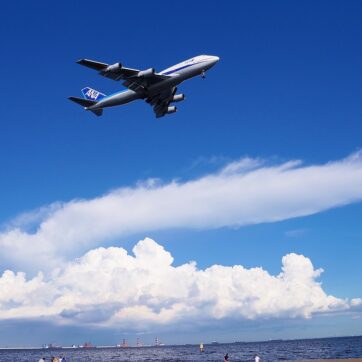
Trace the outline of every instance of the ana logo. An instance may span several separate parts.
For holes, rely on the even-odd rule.
[[[99,97],[99,92],[95,90],[89,89],[86,94],[86,96],[92,99],[97,99],[98,95]]]

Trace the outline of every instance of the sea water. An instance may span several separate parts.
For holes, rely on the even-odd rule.
[[[256,354],[260,355],[262,362],[271,361],[289,361],[305,359],[322,359],[355,358],[362,357],[362,337],[345,337],[341,338],[333,338],[298,340],[243,343],[219,344],[204,345],[205,351],[201,353],[198,345],[125,348],[60,349],[0,350],[0,362],[34,361],[38,362],[40,357],[45,357],[48,362],[52,356],[64,356],[68,362],[89,361],[145,361],[149,362],[158,361],[170,362],[183,361],[199,361],[222,362],[224,354],[228,353],[230,362],[243,361],[253,361]]]

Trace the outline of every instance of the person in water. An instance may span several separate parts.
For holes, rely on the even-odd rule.
[[[261,359],[260,358],[257,354],[255,357],[255,362],[260,362]]]
[[[228,362],[229,360],[228,352],[224,357],[224,362]]]

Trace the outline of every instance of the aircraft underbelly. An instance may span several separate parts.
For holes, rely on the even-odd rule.
[[[147,96],[151,96],[162,92],[163,90],[167,90],[174,87],[178,85],[184,80],[177,76],[171,78],[155,84],[149,87],[146,93]]]
[[[104,100],[99,102],[94,108],[103,108],[116,106],[125,104],[133,101],[137,99],[142,99],[156,95],[177,86],[185,80],[195,76],[201,72],[201,69],[197,69],[200,67],[191,67],[194,69],[189,69],[181,71],[173,76],[160,82],[154,84],[145,89],[144,92],[138,91],[129,90],[121,93],[116,94]]]

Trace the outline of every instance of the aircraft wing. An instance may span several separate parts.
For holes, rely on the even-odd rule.
[[[137,92],[141,92],[151,85],[152,85],[170,77],[166,75],[160,74],[155,72],[153,68],[141,71],[137,69],[123,67],[121,63],[116,63],[112,65],[105,63],[100,62],[87,59],[82,59],[76,62],[79,64],[85,66],[98,71],[100,75],[118,81],[123,81],[123,85],[128,88],[132,90]]]
[[[171,101],[177,90],[177,87],[173,87],[168,89],[167,89],[162,92],[151,97],[146,98],[146,102],[153,106],[153,109],[157,118],[159,118],[163,116],[167,113],[168,109],[168,107]]]

